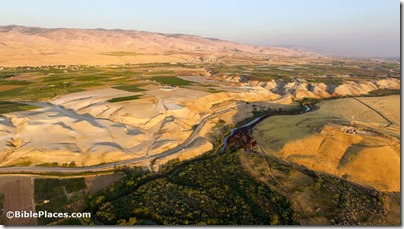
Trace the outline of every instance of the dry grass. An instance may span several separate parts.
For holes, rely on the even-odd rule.
[[[242,153],[240,159],[243,168],[259,181],[269,186],[274,190],[282,194],[290,200],[294,208],[299,214],[300,223],[303,225],[325,225],[341,223],[341,215],[351,224],[374,225],[400,225],[400,195],[396,193],[386,193],[384,196],[384,202],[378,202],[373,200],[373,192],[340,179],[330,176],[322,175],[322,180],[320,184],[316,179],[317,175],[302,168],[275,158],[271,156],[254,153]],[[341,198],[342,196],[348,200],[345,204],[341,204]],[[381,213],[374,210],[381,207],[385,209]],[[369,206],[372,202],[375,206]]]
[[[0,91],[5,91],[20,87],[22,86],[18,85],[0,85]]]
[[[400,96],[398,95],[391,95],[393,96],[377,97],[368,97],[358,98],[358,100],[366,104],[379,112],[386,118],[393,123],[393,124],[387,127],[386,129],[388,130],[392,130],[395,134],[400,135]]]
[[[267,152],[282,158],[305,166],[312,169],[343,177],[360,184],[372,186],[383,191],[400,191],[400,142],[396,135],[389,136],[389,130],[385,127],[390,124],[385,118],[372,109],[353,98],[319,102],[320,109],[306,114],[294,116],[277,116],[271,117],[259,124],[254,130],[254,135],[258,142]],[[383,133],[374,135],[370,131],[363,134],[345,134],[342,128],[351,126],[353,120],[354,125],[360,129],[369,129]],[[381,103],[377,102],[380,98],[359,98],[367,100],[363,101],[373,105],[392,104],[398,101],[396,97],[384,97]],[[380,111],[394,118],[394,106],[391,105]]]
[[[393,96],[379,97],[369,97],[357,98],[361,101],[367,104],[373,108],[376,109],[395,124],[398,125],[400,124],[400,96],[398,95],[391,95]]]
[[[388,122],[382,117],[374,111],[370,109],[355,99],[353,98],[343,98],[345,99],[340,99],[322,102],[318,104],[321,108],[320,113],[325,114],[336,116],[343,119],[348,121],[372,123],[376,123],[380,125],[388,125]],[[373,98],[367,98],[369,99],[376,100]]]

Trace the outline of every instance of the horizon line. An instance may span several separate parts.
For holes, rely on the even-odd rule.
[[[283,48],[295,50],[300,51],[304,51],[313,52],[322,56],[332,57],[339,58],[367,59],[392,59],[400,61],[401,59],[401,52],[399,56],[383,56],[365,55],[361,56],[355,55],[339,55],[328,53],[326,51],[306,46],[291,44],[279,44],[261,45],[241,42],[224,39],[219,38],[193,34],[185,33],[181,33],[169,32],[169,33],[154,31],[139,30],[131,28],[132,29],[113,28],[91,27],[82,28],[78,27],[46,27],[30,25],[9,24],[7,25],[0,25],[0,28],[9,27],[18,27],[35,28],[53,30],[61,29],[82,30],[95,30],[118,31],[131,31],[136,32],[151,33],[165,35],[182,35],[198,37],[206,39],[215,40],[217,41],[228,42],[255,47],[276,48]]]

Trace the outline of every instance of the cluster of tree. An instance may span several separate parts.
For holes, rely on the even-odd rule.
[[[89,206],[99,221],[108,224],[130,224],[137,223],[178,224],[210,224],[255,224],[297,224],[297,214],[293,210],[289,201],[283,196],[253,179],[242,167],[239,160],[239,152],[232,152],[194,161],[183,166],[170,165],[163,173],[157,175],[145,174],[135,177],[131,177],[113,186],[96,196],[91,197]]]
[[[333,224],[344,225],[355,225],[359,223],[363,224],[367,224],[368,219],[371,219],[376,216],[379,217],[387,212],[384,206],[385,196],[384,194],[374,189],[368,187],[360,186],[342,179],[324,174],[314,174],[313,176],[315,181],[313,185],[314,190],[319,202],[322,201],[326,201],[328,207],[322,210],[322,212],[326,217],[330,219]]]

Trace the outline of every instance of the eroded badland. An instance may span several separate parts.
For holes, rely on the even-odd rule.
[[[187,35],[168,35],[134,31],[51,29],[12,26],[0,27],[0,159],[0,174],[32,174],[46,176],[58,174],[90,176],[76,191],[82,202],[86,192],[93,194],[87,207],[97,215],[97,223],[111,224],[132,222],[135,217],[138,223],[151,222],[168,224],[205,222],[209,218],[212,223],[225,223],[226,214],[240,214],[240,221],[226,221],[233,223],[258,223],[265,218],[264,224],[399,224],[400,162],[400,63],[390,60],[367,60],[327,57],[313,53],[281,48],[256,47]],[[237,175],[251,186],[236,188],[224,181],[223,185],[237,193],[252,187],[252,182],[275,197],[253,191],[241,200],[244,209],[256,207],[262,212],[234,210],[225,209],[218,215],[211,214],[211,208],[202,208],[201,213],[174,220],[175,213],[164,211],[149,202],[136,206],[147,198],[163,198],[167,191],[161,191],[159,197],[152,195],[159,192],[152,187],[177,190],[177,197],[188,189],[209,190],[221,179],[216,170],[229,165],[230,177]],[[231,128],[243,126],[254,119],[270,115],[254,126],[248,126],[247,136],[228,136]],[[327,209],[323,203],[330,190],[341,195],[336,197],[335,207]],[[134,202],[122,211],[116,209],[123,200],[117,187]],[[84,210],[85,205],[68,195],[64,203]],[[25,183],[43,188],[53,183],[36,178]],[[116,171],[104,184],[92,176]],[[47,209],[43,199],[36,192],[34,201],[38,209]],[[263,201],[266,197],[272,203],[286,203],[281,207],[267,209]],[[211,195],[198,194],[192,201],[208,201]],[[198,176],[211,176],[201,185]],[[189,203],[184,211],[196,210]],[[214,204],[221,206],[223,202],[219,197]],[[222,146],[227,149],[214,157]],[[192,168],[201,170],[201,174],[194,174]],[[61,189],[70,187],[58,181]],[[341,192],[335,192],[338,187],[346,187]],[[133,168],[142,172],[127,172]],[[152,214],[144,206],[157,212]],[[360,212],[361,208],[374,210]],[[108,202],[113,208],[102,205]],[[118,185],[130,184],[124,188]]]

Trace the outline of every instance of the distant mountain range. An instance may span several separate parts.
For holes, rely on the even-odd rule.
[[[222,58],[256,58],[260,59],[282,57],[302,57],[316,55],[314,52],[278,47],[251,46],[228,41],[183,34],[167,34],[130,30],[124,30],[116,29],[112,30],[100,29],[72,29],[58,28],[54,29],[11,25],[7,26],[0,26],[0,66],[39,65],[74,64],[87,64],[91,65],[159,62],[193,62],[215,60]]]

